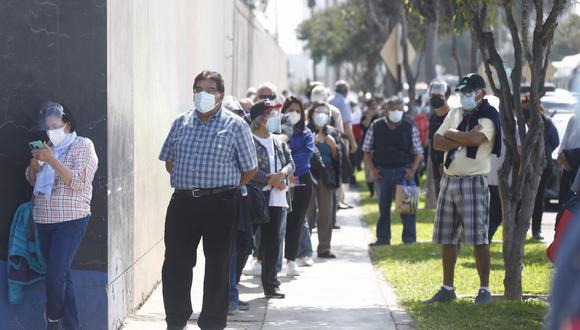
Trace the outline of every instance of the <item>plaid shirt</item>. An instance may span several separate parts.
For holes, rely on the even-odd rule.
[[[374,126],[378,121],[382,120],[386,120],[386,118],[379,118],[370,125],[363,143],[363,151],[368,152],[373,152],[374,134]],[[413,123],[411,138],[412,136],[412,151],[411,151],[413,155],[423,155],[423,150],[421,142],[419,133],[415,125]]]
[[[90,206],[93,188],[92,183],[96,171],[98,166],[98,160],[93,143],[89,138],[77,137],[71,145],[66,153],[62,164],[73,173],[71,185],[69,187],[57,173],[55,177],[55,181],[50,199],[48,199],[41,193],[33,200],[33,217],[36,223],[45,224],[54,224],[83,218],[90,214]],[[26,178],[30,183],[29,172],[29,168],[26,168]],[[50,166],[46,164],[43,166]]]
[[[255,148],[249,127],[243,119],[232,113],[222,108],[205,123],[201,122],[196,111],[189,111],[179,116],[174,122],[159,155],[160,161],[173,161],[173,170],[171,174],[171,186],[177,189],[214,188],[239,185],[242,172],[247,172],[257,167],[257,158]]]

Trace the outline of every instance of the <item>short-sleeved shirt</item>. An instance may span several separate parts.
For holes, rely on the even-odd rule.
[[[160,152],[159,159],[163,161],[172,161],[171,186],[177,189],[214,188],[240,185],[241,173],[249,171],[257,167],[257,159],[256,152],[250,129],[246,122],[236,115],[222,108],[205,123],[200,120],[197,111],[189,111],[182,114],[175,120]]]
[[[448,175],[457,176],[463,176],[486,175],[490,172],[491,167],[490,162],[495,136],[495,127],[492,120],[486,118],[482,118],[477,121],[482,128],[481,133],[485,134],[486,140],[478,148],[475,159],[467,157],[467,147],[460,147],[453,160],[448,168],[444,168],[444,172]],[[448,129],[456,129],[463,118],[464,109],[460,108],[450,110],[450,111],[436,133],[437,134],[443,136]],[[447,152],[445,152],[445,159],[447,156]]]
[[[351,113],[350,104],[347,100],[342,94],[338,93],[336,93],[330,101],[329,103],[333,105],[340,110],[341,115],[343,123],[349,124],[352,122],[351,117]]]

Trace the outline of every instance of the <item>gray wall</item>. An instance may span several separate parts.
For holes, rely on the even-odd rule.
[[[117,328],[128,314],[144,301],[159,281],[164,249],[163,242],[163,229],[165,213],[171,193],[168,174],[157,157],[173,119],[181,112],[191,109],[192,99],[192,85],[195,75],[204,69],[216,70],[224,75],[227,94],[242,96],[248,87],[267,80],[277,84],[280,89],[287,88],[287,57],[273,40],[254,20],[250,12],[240,1],[228,0],[207,1],[203,0],[107,0],[108,37],[108,140],[109,158],[108,165],[109,259],[109,328]]]

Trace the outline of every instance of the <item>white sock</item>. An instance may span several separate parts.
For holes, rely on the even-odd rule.
[[[454,289],[454,287],[445,285],[442,285],[443,288],[449,291],[453,291]]]
[[[481,290],[485,290],[490,293],[491,293],[490,288],[488,286],[486,287],[481,286],[480,289]]]

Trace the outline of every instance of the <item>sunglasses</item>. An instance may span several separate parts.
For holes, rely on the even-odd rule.
[[[274,100],[276,99],[276,95],[272,94],[270,95],[258,95],[258,99],[261,100],[267,99],[270,100]]]

